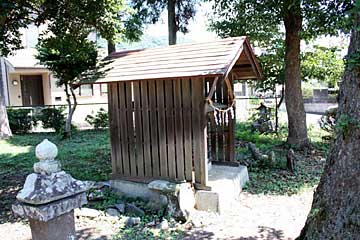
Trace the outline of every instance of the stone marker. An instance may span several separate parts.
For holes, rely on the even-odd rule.
[[[148,184],[148,188],[154,191],[156,191],[166,196],[168,202],[167,209],[167,213],[179,221],[183,221],[184,222],[189,219],[190,213],[194,210],[195,202],[195,198],[193,190],[190,183],[181,183],[177,184],[163,180],[154,180]]]
[[[59,162],[55,158],[58,152],[57,147],[46,139],[35,148],[36,156],[40,161],[34,164],[34,173],[30,174],[26,179],[23,189],[18,193],[17,198],[18,202],[13,204],[12,208],[14,213],[19,216],[28,218],[30,224],[33,240],[65,240],[76,239],[74,217],[74,209],[78,208],[87,203],[85,192],[92,186],[92,183],[80,181],[73,178],[68,174],[62,170]]]

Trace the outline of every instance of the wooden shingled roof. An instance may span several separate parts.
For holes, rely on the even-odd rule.
[[[237,80],[238,79],[250,80],[262,78],[262,73],[259,67],[254,54],[246,37],[235,37],[209,42],[175,45],[171,46],[146,49],[115,52],[108,57],[113,60],[107,67],[111,69],[106,73],[104,77],[96,80],[90,83],[102,83],[126,81],[157,79],[169,79],[189,77],[210,76],[226,77],[233,68]]]

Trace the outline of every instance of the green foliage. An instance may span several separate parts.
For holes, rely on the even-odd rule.
[[[58,79],[57,83],[60,87],[65,84],[70,85],[76,83],[81,74],[86,71],[95,70],[97,66],[97,59],[98,55],[96,45],[87,39],[88,32],[83,32],[85,33],[69,34],[65,33],[60,35],[47,38],[41,41],[37,47],[38,51],[37,59],[50,70],[51,70]]]
[[[8,108],[7,111],[9,122],[10,127],[13,132],[16,133],[25,133],[29,132],[32,128],[33,127],[37,125],[37,119],[31,115],[31,109],[18,109]]]
[[[138,40],[142,33],[142,23],[134,10],[130,8],[124,0],[61,0],[57,1],[49,0],[18,0],[14,1],[4,0],[0,2],[0,55],[6,56],[16,50],[22,48],[20,29],[32,23],[38,25],[47,23],[48,31],[55,35],[64,34],[70,32],[76,33],[80,30],[95,31],[104,38],[115,41],[120,40],[127,40],[134,41]]]
[[[139,0],[131,0],[131,6],[137,11],[137,15],[139,19],[145,23],[152,24],[156,23],[159,19],[162,13],[166,8],[167,10],[168,0],[145,0],[147,1]],[[196,7],[200,1],[198,0],[192,0],[188,1],[184,0],[175,1],[176,6],[175,19],[177,30],[183,33],[188,33],[189,29],[188,28],[189,20],[195,16],[196,12]]]
[[[2,0],[0,3],[0,56],[6,56],[16,50],[22,48],[21,36],[20,29],[25,27],[33,21],[31,13],[35,6],[37,1],[33,0],[27,1]]]
[[[346,56],[345,61],[346,61],[346,65],[350,70],[354,70],[358,72],[360,72],[360,49],[356,49],[354,52]]]
[[[341,114],[337,120],[336,119],[336,124],[335,128],[338,133],[342,134],[343,138],[344,137],[348,136],[351,130],[358,129],[360,128],[360,122],[357,120],[345,114]]]
[[[285,52],[285,36],[283,28],[286,14],[292,11],[299,11],[303,18],[302,30],[301,35],[303,39],[310,40],[325,34],[334,35],[339,34],[339,30],[346,32],[349,30],[348,12],[353,6],[353,1],[349,0],[341,1],[319,1],[311,0],[301,1],[301,6],[299,10],[295,7],[300,1],[268,1],[246,0],[237,1],[221,0],[214,2],[212,9],[213,13],[210,17],[210,29],[216,32],[220,37],[239,36],[248,36],[254,46],[262,49],[259,59],[265,77],[264,81],[257,83],[257,88],[263,91],[274,90],[275,84],[284,84],[284,74],[285,64],[284,60]],[[328,61],[333,64],[327,65],[320,69],[327,75],[315,74],[322,80],[332,81],[339,76],[341,69],[335,69],[340,62],[330,59],[331,50],[327,50],[323,60],[318,60],[319,67]],[[308,63],[304,76],[311,76],[312,72]],[[330,68],[333,72],[325,72]]]
[[[313,128],[308,129],[309,135],[315,148],[312,152],[303,152],[298,150],[296,153],[299,158],[297,162],[297,170],[294,174],[286,170],[286,156],[288,149],[285,144],[287,133],[286,126],[281,127],[278,134],[268,134],[264,135],[256,132],[251,132],[250,123],[237,123],[235,135],[236,139],[244,143],[243,147],[236,148],[237,156],[237,160],[248,166],[250,180],[243,190],[255,194],[271,194],[288,195],[295,194],[306,188],[312,188],[319,182],[325,161],[324,158],[328,149],[328,143],[322,141],[321,136],[325,133]],[[276,154],[272,164],[264,164],[261,162],[254,162],[250,151],[245,145],[249,142],[254,143],[261,153],[269,155],[272,151]]]
[[[38,118],[42,123],[43,128],[48,129],[54,129],[56,133],[61,133],[63,130],[65,122],[65,114],[62,112],[66,109],[63,107],[59,107],[61,108],[46,108],[42,109],[40,114],[39,114]]]
[[[119,195],[109,189],[107,189],[101,192],[103,194],[103,198],[101,201],[91,202],[88,203],[87,206],[100,210],[105,211],[107,208],[112,207],[117,203],[119,202]],[[96,194],[94,191],[90,190],[91,193],[92,191],[95,195]]]
[[[344,69],[344,62],[340,55],[341,48],[335,47],[328,48],[324,47],[315,45],[313,51],[308,51],[303,54],[302,58],[301,71],[303,80],[310,80],[315,79],[327,84],[329,87],[334,88],[341,79]]]
[[[86,116],[85,121],[95,128],[95,129],[106,128],[109,126],[109,115],[107,111],[106,111],[102,108],[100,108],[98,112],[97,112],[95,116],[89,115]]]

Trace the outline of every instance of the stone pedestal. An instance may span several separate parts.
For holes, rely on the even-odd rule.
[[[29,219],[32,235],[32,240],[47,240],[51,239],[62,240],[67,240],[76,239],[75,227],[74,216],[74,212],[72,209],[70,212],[66,213],[46,222],[32,219]]]
[[[57,154],[57,147],[47,140],[45,140],[36,147],[36,156],[41,161],[34,164],[34,173],[27,176],[23,189],[18,193],[17,198],[18,202],[12,205],[12,209],[15,214],[19,216],[28,218],[30,224],[33,240],[72,240],[76,239],[74,217],[74,209],[79,208],[87,203],[86,192],[93,184],[77,180],[73,178],[68,174],[62,170],[58,161],[54,160]]]
[[[233,167],[229,166],[225,166],[213,165],[211,170],[209,172],[209,179],[208,184],[211,188],[211,191],[198,190],[196,193],[196,209],[203,211],[208,211],[221,213],[225,210],[229,210],[233,207],[233,203],[238,200],[243,187],[249,180],[247,169],[245,166]]]

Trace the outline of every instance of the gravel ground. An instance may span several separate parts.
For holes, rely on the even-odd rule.
[[[232,205],[231,208],[220,215],[207,213],[199,213],[194,220],[195,226],[203,224],[204,226],[190,231],[185,239],[246,239],[251,240],[255,239],[278,240],[285,240],[297,238],[306,220],[307,215],[311,207],[313,191],[309,189],[303,193],[291,196],[251,195],[253,194],[242,193],[239,201]]]
[[[311,206],[313,191],[310,189],[297,195],[289,196],[255,195],[246,193],[242,193],[240,199],[236,203],[232,204],[231,208],[220,215],[212,213],[202,212],[196,212],[192,218],[194,226],[186,235],[183,239],[244,239],[253,240],[257,239],[276,240],[283,240],[294,239],[300,232],[305,222],[306,218]],[[121,225],[121,223],[116,217],[109,217],[101,216],[94,219],[79,217],[76,218],[76,228],[80,239],[111,239],[111,235],[114,234]],[[9,240],[27,240],[31,239],[30,228],[26,222],[17,222],[15,223],[6,223],[0,225],[0,239]]]

